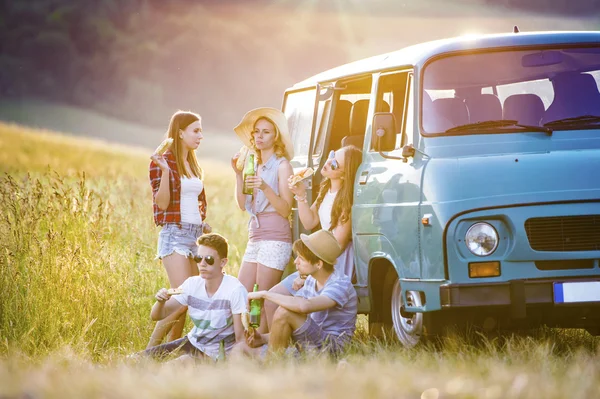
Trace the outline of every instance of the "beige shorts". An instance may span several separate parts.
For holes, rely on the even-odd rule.
[[[266,240],[264,241],[249,241],[243,258],[243,262],[258,263],[271,268],[282,271],[285,269],[290,260],[292,251],[292,244],[287,242]]]

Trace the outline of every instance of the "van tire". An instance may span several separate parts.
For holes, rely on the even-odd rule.
[[[398,340],[405,348],[412,348],[424,341],[424,330],[425,318],[423,313],[417,313],[407,314],[403,311],[404,307],[404,302],[402,296],[402,290],[400,282],[396,277],[393,287],[391,298],[391,316],[394,329]],[[420,307],[422,304],[420,293],[413,291],[409,291],[405,293],[409,305]]]

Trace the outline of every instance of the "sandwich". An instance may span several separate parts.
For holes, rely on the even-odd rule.
[[[250,321],[249,314],[248,312],[244,312],[242,313],[241,314],[241,320],[245,331],[248,331],[250,327]]]
[[[239,156],[236,162],[236,168],[241,171],[244,169],[245,163],[246,158],[249,152],[249,148],[248,147],[244,145],[239,151]]]
[[[314,172],[313,168],[309,167],[308,167],[293,175],[290,179],[290,185],[293,186],[308,178],[312,176]]]
[[[167,138],[156,148],[155,153],[161,156],[169,149],[173,142],[173,139],[171,138]]]
[[[183,289],[180,287],[176,288],[170,288],[167,290],[167,294],[172,296],[173,295],[178,295],[183,294]]]

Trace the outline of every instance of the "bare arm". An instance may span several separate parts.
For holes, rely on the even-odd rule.
[[[266,300],[268,300],[293,312],[303,314],[307,314],[324,310],[335,307],[337,303],[329,297],[322,295],[308,299],[305,298],[279,294],[268,291],[260,291],[258,292],[252,292],[248,294],[248,300],[259,298]]]
[[[342,224],[337,226],[334,230],[333,234],[343,250],[346,248],[351,240],[351,232],[352,234],[351,227],[352,229],[351,217],[346,222]]]
[[[299,198],[297,202],[298,206],[298,213],[300,221],[305,229],[310,230],[314,228],[319,224],[320,220],[318,214],[317,207],[315,201],[310,207],[307,202],[305,202],[307,193],[306,192],[306,187],[304,182],[301,182],[293,186],[287,185],[292,193]]]
[[[243,326],[241,319],[241,314],[233,314],[233,323],[235,335],[236,343],[242,342],[245,341],[244,327]]]
[[[155,296],[157,300],[153,306],[151,312],[151,319],[155,321],[162,320],[183,307],[185,305],[180,304],[177,300],[167,294],[167,290],[163,288],[157,292],[156,296]]]

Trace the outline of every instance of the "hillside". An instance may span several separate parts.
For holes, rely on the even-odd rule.
[[[180,108],[195,110],[204,116],[206,129],[229,131],[247,110],[259,106],[281,106],[283,91],[297,81],[334,66],[424,41],[473,32],[509,32],[515,24],[525,31],[598,29],[598,18],[590,1],[574,2],[536,0],[531,2],[472,0],[374,1],[283,1],[249,0],[207,1],[105,0],[101,1],[33,0],[28,3],[1,1],[0,46],[0,97],[9,99],[38,98],[54,103],[69,104],[98,111],[119,118],[163,129],[173,111]]]

